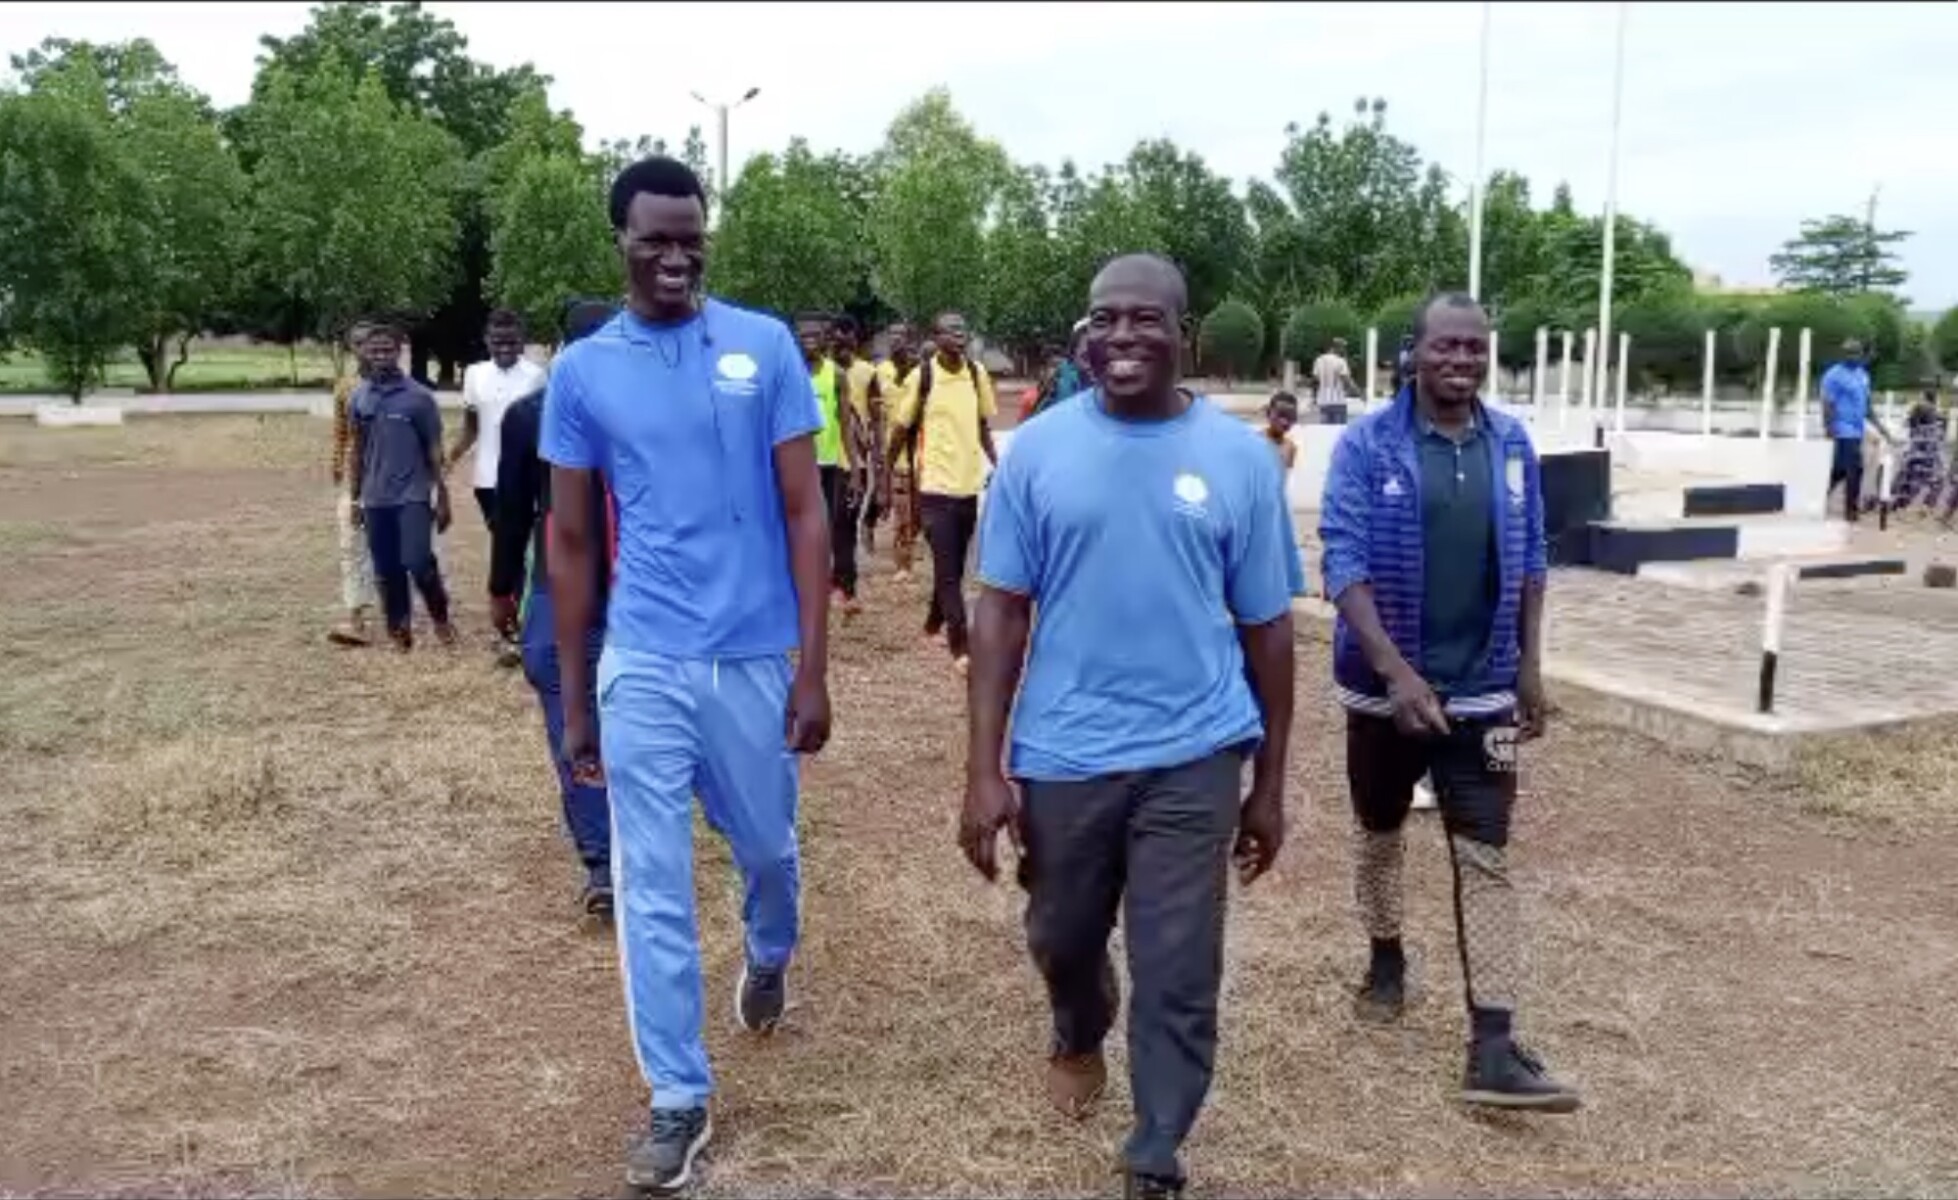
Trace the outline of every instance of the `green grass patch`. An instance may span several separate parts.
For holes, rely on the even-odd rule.
[[[249,391],[291,388],[316,389],[328,387],[334,374],[331,360],[321,347],[303,344],[290,354],[285,347],[270,345],[231,346],[193,346],[189,358],[177,372],[173,392]],[[0,394],[53,394],[55,390],[39,357],[31,352],[19,352],[0,362]],[[132,352],[109,364],[104,388],[150,391],[146,373]]]

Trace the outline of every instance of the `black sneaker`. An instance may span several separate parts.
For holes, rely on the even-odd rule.
[[[779,1021],[786,1007],[786,968],[767,969],[745,962],[736,995],[736,1018],[741,1027],[749,1032],[763,1034],[771,1032]]]
[[[1125,1174],[1124,1200],[1178,1200],[1183,1194],[1184,1185],[1182,1181],[1169,1177],[1143,1174],[1128,1170]]]
[[[613,922],[615,913],[615,901],[613,891],[609,883],[592,882],[584,890],[581,900],[583,910],[586,915],[608,926]]]
[[[653,1109],[648,1131],[637,1140],[628,1152],[626,1164],[627,1186],[655,1195],[673,1195],[691,1183],[694,1161],[711,1137],[711,1119],[705,1106],[681,1109]]]
[[[1576,1112],[1582,1103],[1577,1090],[1551,1077],[1541,1061],[1510,1037],[1494,1037],[1473,1044],[1469,1047],[1462,1097],[1466,1103],[1488,1107],[1554,1113]]]
[[[1401,1019],[1405,1006],[1405,972],[1386,969],[1377,963],[1370,965],[1366,976],[1356,994],[1354,1004],[1355,1014],[1360,1020],[1374,1024],[1391,1024]]]

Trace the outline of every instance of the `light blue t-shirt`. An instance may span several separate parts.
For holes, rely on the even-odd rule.
[[[1279,462],[1254,430],[1200,397],[1175,420],[1144,423],[1123,422],[1105,413],[1096,390],[1063,401],[1017,431],[988,488],[979,538],[979,577],[987,586],[1029,596],[1036,608],[1030,653],[1012,718],[1011,771],[1018,778],[1058,782],[1181,765],[1262,735],[1261,715],[1245,671],[1238,626],[1267,623],[1285,614],[1303,579]]]
[[[1861,440],[1864,434],[1870,406],[1871,380],[1867,370],[1858,363],[1842,362],[1834,365],[1825,372],[1821,380],[1822,395],[1833,404],[1834,418],[1828,434],[1833,438]]]
[[[784,515],[773,460],[775,446],[813,433],[822,423],[803,358],[787,326],[771,317],[710,300],[701,313],[684,322],[656,325],[627,310],[562,352],[551,370],[542,423],[540,456],[558,466],[602,470],[616,502],[619,546],[607,617],[608,642],[630,650],[689,658],[738,658],[786,653],[798,644],[797,605]]]

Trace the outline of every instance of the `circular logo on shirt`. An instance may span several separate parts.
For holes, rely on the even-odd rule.
[[[1208,497],[1208,487],[1200,477],[1194,474],[1185,473],[1177,476],[1173,485],[1174,493],[1178,499],[1187,504],[1200,506],[1205,503]]]
[[[731,380],[744,381],[754,378],[758,371],[758,366],[754,359],[744,353],[734,352],[721,356],[717,364],[717,369],[720,375]]]

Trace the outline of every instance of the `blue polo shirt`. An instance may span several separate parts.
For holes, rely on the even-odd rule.
[[[686,321],[656,325],[626,309],[591,335],[564,349],[551,369],[539,453],[550,464],[603,471],[616,501],[619,547],[607,616],[608,642],[629,650],[687,658],[741,658],[787,653],[798,644],[797,608],[784,515],[773,460],[775,446],[814,433],[822,424],[806,366],[789,328],[773,318],[708,299],[701,312]]]
[[[1867,369],[1857,362],[1840,362],[1829,368],[1821,378],[1821,394],[1833,405],[1833,419],[1829,431],[1831,438],[1860,440],[1864,435],[1871,400],[1871,381]]]
[[[1011,772],[1018,778],[1060,782],[1181,765],[1261,736],[1261,714],[1247,678],[1238,629],[1283,617],[1303,582],[1280,466],[1259,433],[1200,397],[1174,420],[1126,422],[1105,413],[1096,390],[1056,403],[1040,420],[1022,426],[990,482],[979,537],[978,575],[987,586],[1029,596],[1036,610],[1031,646],[1011,722]]]

